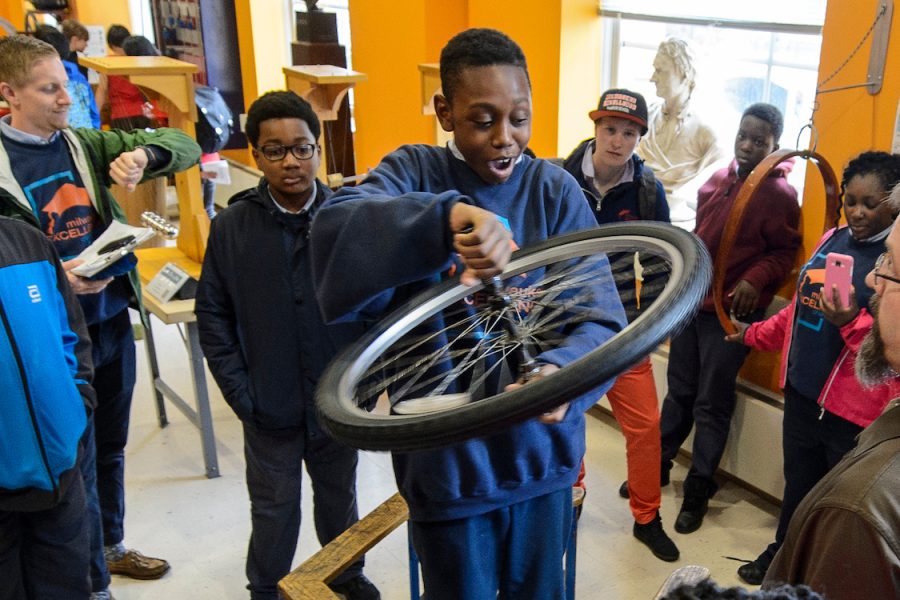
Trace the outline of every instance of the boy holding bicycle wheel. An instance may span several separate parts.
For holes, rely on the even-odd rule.
[[[442,93],[434,97],[435,109],[442,128],[455,136],[446,147],[407,145],[386,156],[361,185],[339,191],[317,214],[312,230],[313,267],[320,305],[327,320],[376,317],[459,268],[463,282],[473,283],[500,273],[509,259],[513,243],[521,248],[559,234],[594,228],[596,222],[575,180],[560,168],[524,154],[531,135],[532,110],[531,89],[525,57],[518,45],[503,33],[489,29],[469,29],[451,39],[440,54]],[[564,592],[562,558],[572,527],[572,492],[585,447],[584,412],[597,398],[597,392],[569,400],[550,413],[494,433],[437,450],[425,450],[393,454],[397,484],[409,507],[412,541],[420,560],[428,600],[508,598],[561,598]],[[543,378],[583,356],[624,328],[625,316],[605,260],[599,269],[591,312],[597,317],[570,327],[560,345],[535,356]],[[528,277],[515,285],[528,286]],[[527,384],[520,380],[505,387]]]

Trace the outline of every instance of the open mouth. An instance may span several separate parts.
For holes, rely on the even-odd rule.
[[[514,158],[510,157],[505,157],[507,158],[496,159],[489,161],[489,165],[492,170],[502,171],[508,169],[513,163]]]

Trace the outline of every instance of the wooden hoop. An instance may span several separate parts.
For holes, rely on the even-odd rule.
[[[823,226],[823,233],[833,226],[831,220],[836,216],[839,198],[838,184],[834,171],[824,157],[815,152],[785,149],[774,152],[761,161],[750,174],[737,195],[730,211],[714,261],[713,280],[713,299],[718,320],[727,334],[732,334],[737,332],[724,308],[724,283],[728,262],[746,210],[759,186],[779,164],[790,158],[799,156],[816,164],[824,181],[826,200],[826,208]]]

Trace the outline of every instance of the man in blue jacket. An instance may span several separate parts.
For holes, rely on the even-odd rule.
[[[145,556],[124,546],[124,456],[135,376],[135,348],[128,307],[131,302],[139,304],[140,286],[134,261],[122,259],[90,280],[71,271],[81,262],[76,257],[106,230],[113,220],[125,221],[124,214],[108,189],[114,182],[130,190],[140,181],[188,169],[199,161],[200,149],[190,137],[176,129],[124,132],[69,127],[68,113],[72,100],[66,89],[67,74],[55,48],[32,37],[16,35],[0,39],[0,92],[9,104],[10,114],[0,119],[0,215],[19,219],[41,230],[52,241],[63,262],[63,269],[80,302],[91,338],[97,408],[90,423],[88,435],[96,434],[96,444],[86,443],[86,470],[96,464],[96,486],[87,485],[88,507],[95,519],[92,536],[92,580],[97,599],[108,598],[109,572],[141,579],[161,578],[169,569],[168,561]],[[96,461],[89,458],[96,447]]]
[[[3,567],[0,583],[0,598],[26,598],[36,600],[87,600],[91,591],[89,572],[90,541],[83,483],[79,467],[88,415],[97,402],[89,382],[92,375],[90,341],[79,304],[68,284],[57,254],[48,240],[34,227],[0,216],[0,390],[0,553],[0,563]]]
[[[211,370],[225,398],[242,422],[252,525],[246,568],[252,600],[277,600],[277,582],[290,572],[300,527],[302,466],[305,462],[315,496],[314,519],[319,542],[325,545],[358,520],[356,489],[357,451],[332,440],[317,424],[312,394],[323,370],[340,349],[363,333],[360,324],[324,325],[314,291],[308,245],[310,220],[331,192],[315,178],[320,159],[318,119],[308,102],[291,92],[281,91],[264,94],[248,110],[246,131],[256,163],[264,175],[257,187],[238,193],[212,223],[196,301],[196,310],[201,345]],[[332,589],[352,600],[377,600],[381,594],[362,572],[364,562],[361,558],[331,583]]]

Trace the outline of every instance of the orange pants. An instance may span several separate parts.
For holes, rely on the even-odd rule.
[[[660,482],[661,456],[660,411],[650,359],[647,357],[635,367],[619,376],[616,382],[607,394],[614,416],[620,425],[626,442],[626,458],[630,508],[637,524],[645,524],[654,519],[660,506],[661,495]],[[582,472],[576,485],[583,487],[583,463]]]

